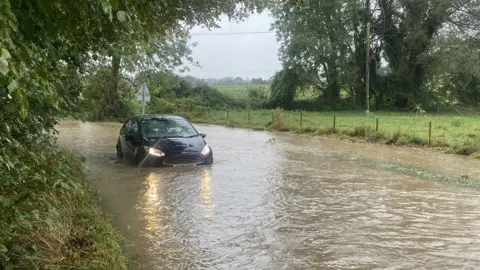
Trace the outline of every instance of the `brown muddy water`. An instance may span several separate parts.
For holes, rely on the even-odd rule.
[[[215,161],[213,166],[186,168],[138,168],[111,162],[120,125],[112,123],[95,123],[63,122],[59,127],[61,144],[80,151],[86,156],[92,186],[97,190],[104,206],[114,217],[115,224],[127,238],[126,250],[137,257],[132,269],[434,269],[469,269],[480,268],[480,192],[476,189],[444,184],[397,170],[365,165],[365,160],[375,160],[376,164],[396,164],[400,166],[418,167],[446,177],[459,177],[467,175],[480,180],[480,162],[430,151],[364,144],[305,136],[259,132],[197,124],[198,131],[207,133],[207,141],[214,151]]]

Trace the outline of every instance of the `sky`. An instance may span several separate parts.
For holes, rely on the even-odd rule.
[[[193,28],[191,32],[192,37],[190,42],[196,42],[197,46],[193,48],[192,55],[195,61],[199,62],[200,67],[190,66],[190,71],[186,72],[185,75],[190,75],[200,78],[218,78],[227,77],[260,78],[267,79],[273,76],[275,72],[281,69],[281,64],[278,58],[278,50],[280,45],[276,40],[275,33],[244,34],[238,35],[225,35],[226,33],[265,32],[269,32],[271,24],[273,20],[266,12],[250,16],[247,20],[238,23],[234,22],[229,22],[227,18],[221,20],[220,27],[210,31],[206,28],[198,27]]]

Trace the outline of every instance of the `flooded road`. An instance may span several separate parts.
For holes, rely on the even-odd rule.
[[[372,159],[382,164],[401,164],[438,172],[449,177],[465,176],[480,179],[480,162],[455,156],[417,149],[406,149],[284,134],[276,134],[202,125],[196,126],[199,131],[207,134],[206,140],[212,147],[215,158],[214,166],[186,168],[136,168],[111,162],[120,125],[111,123],[93,123],[65,122],[59,127],[61,143],[86,155],[90,178],[107,210],[114,216],[115,223],[127,239],[127,252],[136,255],[137,262],[132,269],[415,269],[472,269],[480,267],[480,191],[448,185],[407,175],[399,171],[378,169],[364,164],[363,160]]]

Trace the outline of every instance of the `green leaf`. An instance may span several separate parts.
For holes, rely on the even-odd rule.
[[[11,114],[16,113],[18,111],[18,107],[17,104],[13,103],[10,103],[6,105],[5,106],[6,113],[7,112]]]
[[[2,244],[0,244],[0,252],[4,253],[8,252],[8,250],[6,246]]]
[[[2,47],[2,51],[1,58],[6,60],[11,58],[11,56],[8,50],[7,50],[3,48]]]
[[[0,73],[5,76],[8,73],[9,69],[7,60],[3,58],[0,58]]]
[[[127,19],[126,13],[123,11],[118,11],[117,14],[117,19],[121,22],[125,22]]]
[[[18,88],[18,82],[16,80],[12,80],[8,86],[7,85],[8,90],[12,91]]]
[[[111,4],[113,10],[117,10],[118,8],[118,0],[110,0],[110,4]]]
[[[24,110],[28,110],[29,108],[29,102],[27,98],[23,98],[23,108]]]
[[[5,129],[7,132],[8,133],[12,132],[11,131],[10,125],[8,123],[4,122]]]

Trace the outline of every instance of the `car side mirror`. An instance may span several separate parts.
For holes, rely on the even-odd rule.
[[[200,135],[203,139],[204,138],[207,136],[205,133],[200,133]]]

